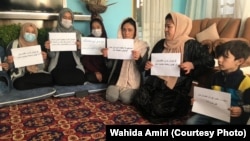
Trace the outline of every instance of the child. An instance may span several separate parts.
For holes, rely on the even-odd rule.
[[[231,114],[231,118],[230,123],[225,122],[214,118],[199,114],[196,114],[187,120],[186,125],[198,125],[209,124],[214,125],[237,124],[246,124],[249,118],[250,108],[250,78],[244,74],[240,69],[240,67],[249,56],[250,54],[250,48],[246,42],[242,41],[230,41],[217,47],[215,52],[218,59],[218,63],[220,71],[216,72],[213,77],[211,83],[211,89],[219,91],[227,92],[231,94],[231,108],[229,108]]]

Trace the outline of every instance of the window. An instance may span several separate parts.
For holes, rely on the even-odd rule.
[[[234,13],[235,0],[220,0],[220,8],[221,12],[220,12],[222,17],[233,17]]]
[[[137,22],[138,26],[138,30],[139,36],[138,34],[139,39],[142,39],[142,23],[141,19],[142,21],[141,15],[143,3],[143,0],[134,0],[134,9],[135,13],[134,11],[134,17]]]

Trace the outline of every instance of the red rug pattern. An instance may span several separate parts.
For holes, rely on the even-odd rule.
[[[81,98],[74,97],[56,98],[50,98],[43,100],[25,104],[16,105],[0,108],[0,141],[70,141],[92,141],[90,140],[100,141],[105,140],[105,125],[114,125],[112,124],[120,125],[151,124],[137,113],[133,106],[121,104],[120,102],[112,103],[105,101],[103,93],[97,93]],[[178,120],[173,120],[165,124],[172,125],[176,125],[181,124],[185,120],[185,116],[184,119]]]

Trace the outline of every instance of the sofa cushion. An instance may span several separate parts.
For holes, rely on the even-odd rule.
[[[188,35],[191,37],[195,38],[196,34],[204,30],[210,26],[214,23],[218,24],[217,25],[217,30],[219,34],[220,38],[234,38],[238,36],[238,34],[240,27],[241,23],[241,19],[239,18],[207,18],[203,19],[197,19],[192,21],[192,29],[190,34]]]
[[[204,40],[210,40],[214,41],[220,38],[216,27],[216,23],[213,24],[201,32],[197,34],[196,35],[196,39],[200,42],[202,42]]]

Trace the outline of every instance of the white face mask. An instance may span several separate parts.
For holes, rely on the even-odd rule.
[[[102,34],[102,30],[100,29],[94,29],[93,28],[92,33],[95,37],[100,37]]]
[[[72,20],[62,19],[62,22],[61,22],[64,27],[67,28],[71,27],[72,25]]]
[[[26,32],[25,31],[24,38],[27,42],[32,42],[36,40],[36,35],[32,33]]]

